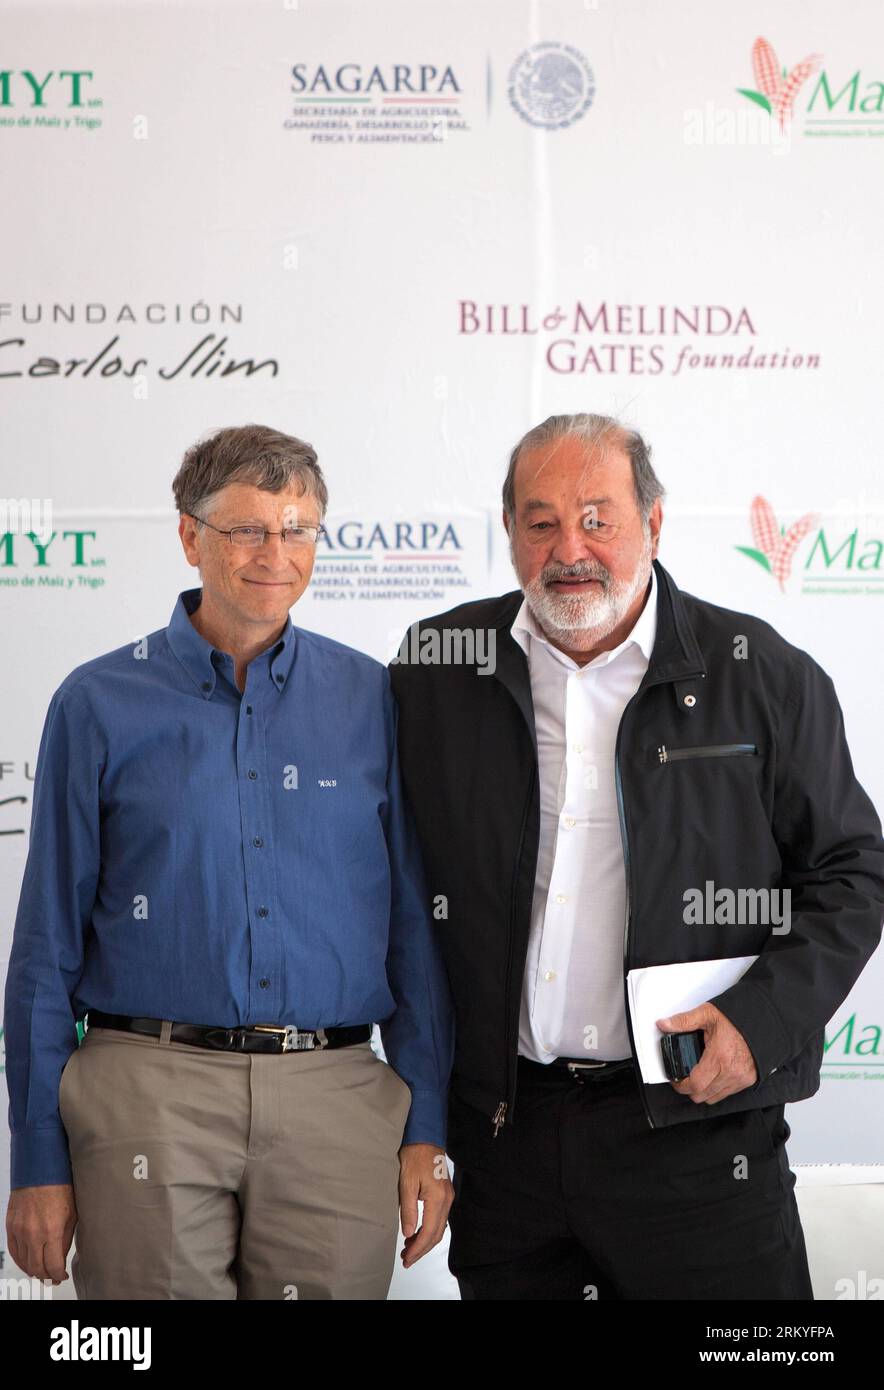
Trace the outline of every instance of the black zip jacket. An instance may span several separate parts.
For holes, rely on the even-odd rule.
[[[814,660],[757,617],[720,607],[680,591],[659,561],[654,561],[658,583],[657,631],[651,662],[621,719],[616,742],[615,772],[627,886],[623,979],[635,967],[757,954],[759,958],[737,983],[711,1000],[740,1031],[755,1058],[757,1082],[713,1105],[697,1104],[665,1083],[640,1084],[649,1126],[655,1127],[807,1098],[819,1089],[825,1026],[843,1002],[879,942],[884,911],[884,847],[878,815],[854,773],[834,684]],[[519,591],[467,603],[419,624],[417,632],[494,629],[496,670],[482,675],[475,664],[420,664],[412,630],[406,659],[389,665],[399,709],[398,744],[405,789],[416,820],[432,898],[447,900],[447,918],[436,922],[457,1009],[453,1091],[486,1114],[494,1131],[515,1120],[518,1024],[539,838],[538,766],[529,673],[525,654],[509,632],[524,595]],[[686,889],[790,889],[791,930],[775,935],[770,925],[688,925],[684,919]]]

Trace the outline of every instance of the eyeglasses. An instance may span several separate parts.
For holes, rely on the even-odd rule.
[[[193,514],[189,514],[195,520],[228,537],[231,544],[250,547],[261,546],[267,536],[282,535],[284,545],[292,546],[315,545],[320,534],[327,534],[323,525],[303,525],[287,528],[279,532],[268,530],[262,527],[246,525],[225,529],[220,528]]]

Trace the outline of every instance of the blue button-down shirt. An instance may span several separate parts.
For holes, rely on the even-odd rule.
[[[167,628],[75,668],[51,699],[38,754],[30,841],[8,970],[5,1017],[12,1187],[71,1181],[68,1144],[58,1111],[58,1079],[77,1042],[76,1025],[88,1009],[211,1025],[294,1024],[305,1030],[378,1021],[387,1058],[413,1092],[403,1141],[445,1145],[446,1092],[453,1059],[453,1013],[414,829],[403,801],[396,748],[396,708],[385,666],[333,640],[287,623],[279,640],[249,663],[243,694],[235,685],[233,660],[198,633],[188,616],[201,601],[200,588],[182,592]]]

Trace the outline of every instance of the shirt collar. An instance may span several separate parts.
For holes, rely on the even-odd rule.
[[[617,647],[602,653],[581,668],[573,659],[553,645],[538,623],[528,604],[524,598],[511,627],[511,634],[528,656],[531,641],[536,640],[548,648],[562,663],[578,669],[606,665],[615,659],[634,642],[639,648],[649,663],[655,640],[657,624],[657,580],[653,565],[651,571],[650,592],[640,615],[631,631]]]
[[[180,592],[166,632],[170,648],[206,699],[210,699],[214,691],[217,675],[216,663],[229,664],[231,682],[233,678],[232,658],[215,647],[197,631],[190,618],[202,600],[202,587]],[[287,613],[284,629],[279,639],[249,662],[249,670],[256,667],[259,673],[264,671],[273,687],[282,692],[293,661],[296,643],[295,629]]]

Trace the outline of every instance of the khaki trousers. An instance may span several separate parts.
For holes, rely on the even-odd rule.
[[[79,1299],[386,1299],[392,1274],[398,1233],[398,1152],[411,1099],[408,1085],[364,1043],[342,1048],[267,1055],[217,1052],[169,1040],[170,1023],[157,1039],[100,1027],[91,1028],[62,1071],[58,1106],[69,1139],[78,1222],[72,1277]]]

